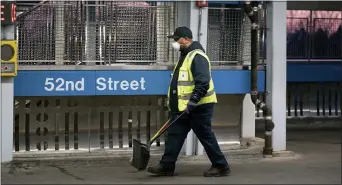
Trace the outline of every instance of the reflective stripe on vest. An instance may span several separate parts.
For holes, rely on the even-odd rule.
[[[179,94],[178,98],[184,100],[190,100],[191,94],[192,93],[188,93],[186,94],[185,94],[181,96]],[[205,96],[206,97],[208,97],[214,94],[216,92],[213,90],[208,92],[207,92]]]
[[[195,85],[195,82],[193,81],[179,81],[177,82],[178,86],[190,86]]]

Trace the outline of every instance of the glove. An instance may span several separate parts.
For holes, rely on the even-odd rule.
[[[195,103],[191,101],[189,101],[187,105],[187,106],[186,110],[187,114],[191,114],[189,113],[196,107],[196,103]]]

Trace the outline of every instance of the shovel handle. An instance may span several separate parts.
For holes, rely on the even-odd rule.
[[[182,116],[187,112],[185,111],[183,112],[178,116],[170,123],[171,119],[170,119],[165,123],[164,124],[151,139],[149,142],[149,146],[151,146],[153,142],[163,134],[170,126],[174,123]]]

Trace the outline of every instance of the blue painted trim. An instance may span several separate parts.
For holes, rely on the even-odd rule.
[[[288,62],[287,67],[287,82],[342,82],[342,63],[340,62],[316,62],[304,63]]]

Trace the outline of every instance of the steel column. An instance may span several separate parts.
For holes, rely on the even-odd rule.
[[[1,162],[7,162],[12,161],[13,157],[12,150],[13,152],[13,116],[14,118],[13,112],[14,106],[13,108],[14,102],[14,77],[0,77],[0,100],[1,104],[0,108],[1,140],[1,147],[0,145],[1,151]],[[15,40],[15,25],[7,25],[5,26],[1,26],[1,40]],[[1,62],[0,65],[1,68]]]
[[[267,65],[266,82],[267,91],[270,92],[267,98],[267,102],[272,111],[272,120],[275,125],[273,130],[272,141],[273,151],[281,151],[286,150],[286,70],[287,63],[286,60],[287,59],[286,52],[286,20],[287,2],[268,2],[267,9],[267,46],[267,55],[266,59]]]

